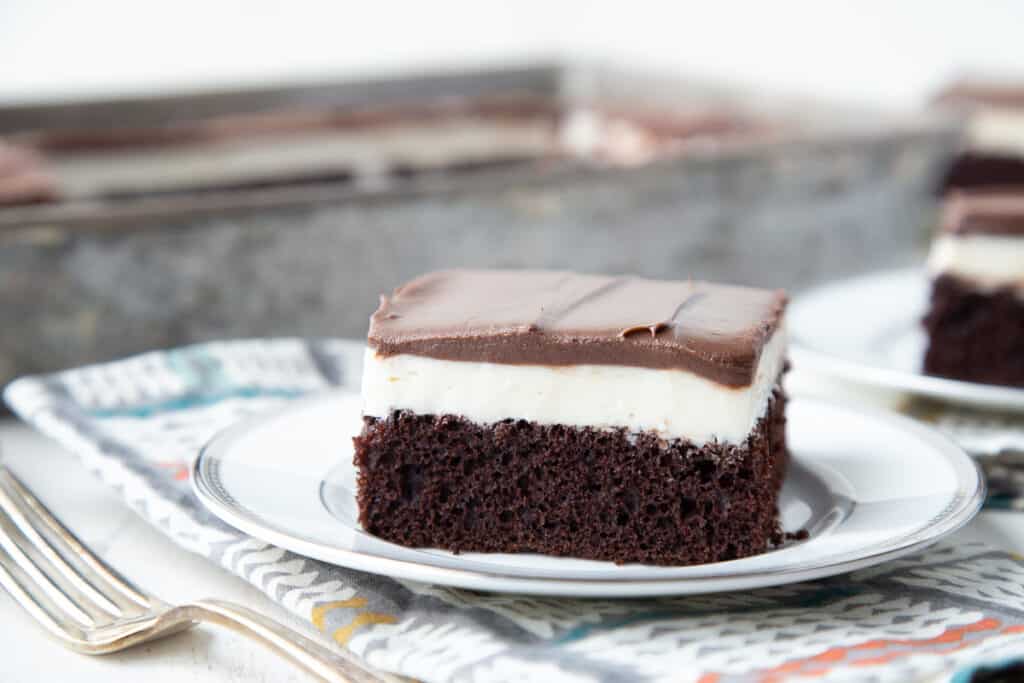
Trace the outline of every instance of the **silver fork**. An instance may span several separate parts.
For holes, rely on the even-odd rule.
[[[0,583],[47,631],[73,650],[91,655],[116,652],[206,623],[222,626],[262,644],[320,679],[334,683],[369,683],[381,680],[300,633],[246,608],[218,600],[204,600],[176,607],[140,590],[95,556],[45,508],[7,468],[0,464]]]

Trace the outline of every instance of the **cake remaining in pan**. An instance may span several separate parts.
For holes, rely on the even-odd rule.
[[[784,293],[695,282],[674,282],[544,271],[445,271],[422,276],[383,298],[371,320],[363,379],[364,429],[355,441],[360,519],[366,531],[402,545],[439,547],[455,551],[534,552],[625,562],[688,564],[736,558],[764,551],[779,534],[776,503],[786,463],[783,393],[779,382],[785,368]]]

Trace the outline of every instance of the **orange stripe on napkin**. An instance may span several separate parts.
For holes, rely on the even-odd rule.
[[[363,626],[374,624],[393,624],[397,622],[397,618],[391,615],[371,612],[362,612],[348,625],[340,628],[335,631],[332,636],[337,643],[345,645],[357,629]]]

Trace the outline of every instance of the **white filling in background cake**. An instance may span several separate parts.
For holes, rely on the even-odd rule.
[[[507,419],[520,419],[547,425],[558,424],[575,427],[624,428],[632,432],[655,432],[664,439],[688,439],[699,446],[712,441],[736,444],[743,443],[764,413],[785,361],[786,335],[781,325],[763,349],[752,385],[740,387],[730,387],[687,371],[607,365],[541,366],[440,360],[407,354],[382,357],[368,347],[365,356],[362,390],[364,416],[385,417],[395,410],[406,410],[419,414],[461,416],[475,423],[488,424]]]
[[[928,263],[929,270],[932,276],[948,274],[970,282],[983,290],[1012,287],[1024,292],[1024,238],[1015,236],[976,234],[942,235],[933,243]]]
[[[969,119],[967,130],[967,144],[971,151],[1001,155],[1024,155],[1024,110],[991,107],[975,112]]]

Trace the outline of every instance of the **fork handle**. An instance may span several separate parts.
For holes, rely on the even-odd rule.
[[[380,683],[380,679],[317,642],[280,623],[242,606],[219,600],[209,599],[195,602],[176,609],[178,616],[198,622],[220,625],[265,645],[309,673],[329,683]]]

